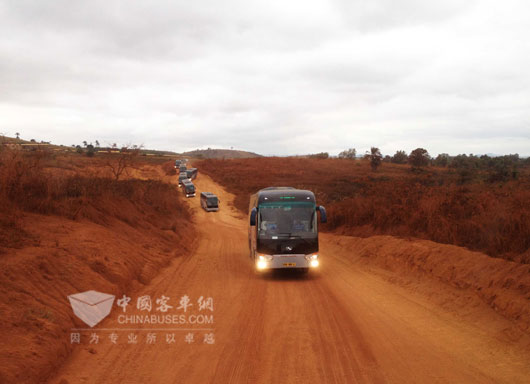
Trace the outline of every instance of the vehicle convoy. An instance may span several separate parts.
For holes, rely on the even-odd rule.
[[[320,212],[320,221],[324,224],[327,220],[325,208],[317,205],[313,192],[289,187],[270,187],[261,190],[250,197],[249,216],[249,240],[250,256],[258,270],[263,270],[289,268],[297,268],[306,271],[319,267],[319,252],[317,221],[317,212]]]
[[[189,179],[192,180],[196,178],[198,173],[198,172],[197,168],[189,168],[187,169],[186,170],[187,174]]]
[[[181,160],[175,160],[175,163],[174,167],[175,169],[180,168],[181,162]]]
[[[188,172],[184,171],[179,173],[178,182],[178,186],[181,187],[184,180],[188,180],[187,173]]]
[[[203,209],[209,212],[212,211],[218,211],[219,209],[219,201],[218,197],[214,194],[209,192],[201,192],[200,200],[201,206]]]
[[[188,197],[194,197],[196,196],[196,192],[194,184],[188,179],[186,179],[182,181],[183,190],[187,198]]]

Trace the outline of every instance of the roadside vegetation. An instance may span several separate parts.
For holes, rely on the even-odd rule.
[[[315,156],[308,158],[267,158],[236,160],[204,160],[198,165],[201,170],[226,187],[228,191],[236,195],[237,209],[246,214],[248,209],[248,196],[258,190],[268,186],[288,186],[309,189],[316,193],[318,201],[328,209],[329,223],[321,229],[339,233],[365,237],[381,234],[420,238],[462,246],[493,256],[530,264],[530,164],[516,155],[497,157],[462,155],[451,157],[442,154],[433,160],[425,149],[419,148],[408,155],[402,150],[382,161],[380,151],[375,147],[363,159],[356,159],[354,150],[347,150],[337,159]]]
[[[129,294],[139,285],[148,283],[160,270],[177,257],[193,252],[195,233],[191,212],[175,186],[164,182],[167,157],[136,157],[133,163],[129,154],[97,154],[90,156],[73,152],[65,154],[39,148],[31,150],[0,146],[0,281],[0,308],[3,324],[0,334],[4,347],[0,353],[0,382],[44,382],[68,355],[73,346],[69,342],[69,329],[83,324],[73,316],[66,295],[91,290],[117,295]],[[109,164],[126,164],[117,177]]]
[[[134,226],[141,222],[135,219],[134,210],[127,209],[128,206],[154,211],[170,221],[172,217],[180,217],[186,220],[190,220],[190,212],[173,186],[157,180],[142,180],[131,177],[127,172],[135,164],[140,165],[134,154],[120,155],[112,155],[95,160],[77,157],[75,155],[61,156],[45,150],[28,151],[7,149],[0,150],[0,200],[1,222],[0,248],[12,245],[21,245],[24,237],[24,231],[19,224],[24,212],[50,215],[59,215],[72,220],[86,219],[103,225],[115,218]],[[158,216],[152,225],[158,225],[162,222]]]

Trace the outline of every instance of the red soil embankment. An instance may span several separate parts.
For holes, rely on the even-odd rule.
[[[195,232],[190,211],[175,187],[157,180],[151,166],[147,166],[146,175],[154,175],[153,180],[130,179],[117,181],[109,178],[93,176],[89,163],[82,167],[71,166],[64,172],[58,167],[48,168],[30,154],[3,154],[3,156],[14,156],[1,163],[0,212],[0,309],[2,320],[0,335],[0,383],[40,382],[49,377],[69,354],[71,348],[69,335],[72,327],[86,327],[72,312],[67,296],[89,290],[95,290],[120,297],[124,294],[130,295],[152,278],[175,258],[192,252],[195,246]]]
[[[378,266],[393,273],[393,276],[415,276],[421,278],[434,279],[449,285],[470,295],[476,296],[500,314],[514,322],[522,330],[530,334],[530,265],[513,262],[497,258],[493,258],[478,252],[471,251],[455,246],[436,243],[426,240],[406,240],[388,236],[374,236],[367,238],[361,238],[348,236],[328,235],[324,238],[331,244],[327,252],[332,252],[334,246],[351,250],[351,260],[363,264]],[[461,293],[460,298],[465,295]]]

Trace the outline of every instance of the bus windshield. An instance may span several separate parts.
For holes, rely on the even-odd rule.
[[[259,205],[258,229],[261,236],[268,237],[304,237],[304,235],[316,233],[316,225],[315,204],[311,202],[272,202]]]
[[[207,202],[207,206],[210,207],[217,207],[218,205],[218,201],[217,197],[213,196],[212,197],[208,197],[206,200]]]

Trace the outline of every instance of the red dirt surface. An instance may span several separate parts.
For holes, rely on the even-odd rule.
[[[71,327],[84,325],[73,315],[66,296],[93,289],[118,296],[138,289],[148,282],[175,258],[192,251],[195,245],[191,213],[176,188],[158,181],[160,170],[144,163],[141,170],[134,170],[139,178],[144,174],[151,175],[153,180],[128,179],[119,181],[95,176],[101,169],[82,159],[70,159],[65,168],[50,166],[50,159],[37,165],[33,154],[14,154],[21,157],[8,164],[19,169],[0,167],[3,182],[0,209],[0,310],[2,321],[0,336],[0,383],[41,382],[59,367],[71,351],[68,335]]]
[[[4,322],[0,334],[0,382],[103,383],[187,382],[380,383],[526,383],[530,373],[530,266],[459,248],[424,240],[377,236],[366,238],[343,236],[352,230],[343,223],[331,233],[321,234],[321,269],[309,275],[283,274],[255,275],[248,256],[245,188],[259,189],[269,178],[252,159],[240,162],[241,174],[227,172],[228,185],[241,184],[236,196],[204,174],[204,163],[194,162],[200,173],[195,183],[199,191],[215,192],[221,199],[221,211],[209,214],[201,209],[198,198],[182,199],[169,163],[153,160],[141,162],[118,181],[110,179],[103,159],[73,158],[64,163],[64,159],[47,159],[41,168],[30,161],[19,165],[27,172],[13,173],[0,166],[0,173],[16,193],[1,187],[2,231],[9,234],[0,240],[0,309]],[[170,346],[162,342],[152,345],[108,344],[104,328],[119,327],[116,308],[95,330],[103,337],[100,345],[89,344],[86,338],[74,349],[69,342],[70,328],[84,326],[72,313],[66,295],[93,289],[118,296],[165,295],[174,299],[183,294],[213,296],[215,301],[215,345],[186,344],[178,331],[178,343]],[[312,188],[333,213],[332,191],[310,178],[313,168],[326,181],[326,160],[282,159],[299,169],[288,168],[292,179],[280,175],[270,183]],[[378,181],[361,163],[358,178],[369,184],[390,183],[389,178],[405,175],[404,183],[419,177],[393,166]],[[208,162],[220,174],[234,165]],[[344,178],[344,190],[359,188]],[[368,234],[374,231],[367,226],[360,228]]]
[[[494,256],[530,264],[530,180],[527,172],[521,172],[520,180],[501,183],[476,182],[460,185],[457,176],[447,169],[431,167],[420,173],[412,172],[408,166],[384,163],[376,172],[371,171],[369,163],[358,160],[290,158],[256,158],[258,159],[206,160],[197,163],[200,169],[235,194],[235,206],[245,214],[248,210],[249,195],[266,186],[290,186],[314,191],[319,202],[327,207],[330,220],[322,229],[363,237],[381,234],[418,237],[438,242],[463,246]]]
[[[175,331],[177,342],[169,345],[164,342],[165,326],[158,326],[157,343],[146,345],[145,337],[154,325],[140,325],[137,330],[139,340],[137,345],[127,344],[127,332],[119,332],[120,340],[116,346],[104,341],[96,345],[85,342],[76,347],[71,357],[50,382],[54,384],[77,383],[341,383],[526,383],[530,373],[530,337],[512,321],[502,316],[475,294],[474,287],[460,288],[452,283],[478,279],[477,284],[483,285],[490,266],[496,271],[509,274],[513,263],[464,250],[458,247],[423,241],[399,240],[388,236],[363,239],[327,234],[321,236],[321,270],[309,275],[282,273],[260,276],[253,273],[247,246],[247,219],[231,207],[234,197],[202,173],[194,182],[200,191],[212,191],[221,198],[220,212],[208,213],[202,210],[197,199],[186,200],[195,214],[199,243],[195,253],[176,259],[137,294],[178,298],[184,293],[194,297],[210,294],[215,300],[214,322],[215,344],[209,345],[202,343],[202,331],[195,326],[195,342],[188,344],[183,339],[187,331]],[[120,328],[117,318],[119,311],[114,311],[104,324],[104,329]],[[439,279],[427,270],[440,267]],[[450,262],[455,262],[459,271],[451,272]],[[100,330],[101,337],[107,339],[106,330]],[[514,284],[513,294],[521,298]],[[498,290],[495,281],[490,290]],[[501,276],[493,272],[494,280]],[[379,268],[387,263],[388,269]]]

